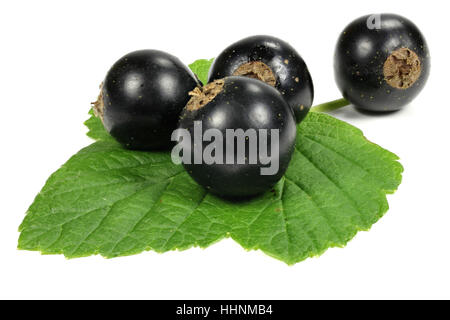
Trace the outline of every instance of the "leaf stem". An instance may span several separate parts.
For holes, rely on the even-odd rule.
[[[313,107],[311,109],[312,112],[327,112],[335,110],[341,108],[350,104],[351,103],[347,100],[343,98],[341,99],[340,99],[321,104]]]

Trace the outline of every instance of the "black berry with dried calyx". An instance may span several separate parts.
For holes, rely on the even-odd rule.
[[[254,196],[268,191],[282,178],[288,167],[295,147],[296,133],[296,125],[294,115],[291,108],[275,88],[258,80],[244,77],[233,76],[208,83],[204,88],[197,88],[191,93],[192,97],[181,115],[179,127],[184,133],[178,146],[182,145],[183,165],[192,178],[209,191],[220,196],[231,198],[244,198]],[[201,130],[202,137],[196,139],[198,130]]]
[[[180,113],[190,98],[188,93],[200,84],[192,72],[177,58],[165,52],[154,50],[141,50],[127,54],[116,62],[108,72],[102,86],[100,95],[94,106],[94,111],[101,119],[106,130],[120,143],[128,149],[143,150],[167,149],[172,145],[171,134],[176,129]]]
[[[390,14],[381,14],[379,15],[368,15],[355,20],[347,26],[340,36],[336,47],[334,60],[335,78],[339,88],[346,99],[360,109],[377,112],[387,112],[399,110],[414,99],[424,87],[429,76],[430,68],[430,58],[429,51],[424,37],[418,28],[409,20],[398,15]]]
[[[277,89],[283,96],[295,113],[296,121],[299,122],[306,116],[313,102],[314,93],[313,84],[309,71],[303,59],[292,46],[280,39],[269,36],[262,35],[258,36],[254,36],[243,39],[227,47],[214,61],[209,72],[208,82],[229,76],[245,76],[263,81]]]

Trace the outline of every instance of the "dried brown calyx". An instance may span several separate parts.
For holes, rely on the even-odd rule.
[[[103,122],[104,109],[103,96],[103,83],[101,83],[99,87],[100,87],[100,92],[98,97],[96,101],[91,103],[95,116],[100,118]]]
[[[264,63],[259,61],[253,61],[240,65],[233,74],[233,76],[244,76],[252,78],[258,79],[272,86],[275,86],[276,82],[275,76],[271,69]]]
[[[421,72],[421,63],[419,58],[415,52],[407,48],[400,48],[392,53],[386,60],[384,64],[383,70],[385,79],[387,83],[391,86],[395,88],[402,89],[406,89],[410,87],[419,79]]]
[[[192,91],[188,93],[191,97],[186,106],[186,110],[192,111],[197,110],[203,107],[211,101],[222,91],[224,84],[224,80],[220,79],[207,84],[203,88],[197,87]]]

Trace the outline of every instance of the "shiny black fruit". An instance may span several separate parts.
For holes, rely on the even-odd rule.
[[[222,52],[214,61],[209,72],[209,77],[208,82],[229,76],[245,76],[258,79],[263,81],[278,89],[294,111],[297,122],[300,122],[307,114],[313,102],[313,97],[314,93],[312,80],[306,64],[294,48],[284,41],[274,37],[261,35],[249,37],[239,41],[231,45]]]
[[[412,22],[405,18],[394,14],[381,14],[361,17],[347,26],[339,38],[335,52],[334,65],[336,82],[344,97],[358,108],[365,110],[379,112],[386,112],[398,110],[413,100],[424,87],[429,75],[430,67],[430,57],[426,42],[421,32]]]
[[[129,53],[116,62],[108,72],[104,81],[99,99],[94,105],[94,109],[101,118],[106,129],[116,140],[128,149],[143,150],[166,149],[171,146],[171,132],[176,129],[180,113],[190,98],[188,93],[197,86],[198,82],[192,72],[177,58],[167,53],[155,50],[142,50]]]
[[[275,88],[258,80],[244,77],[228,77],[213,82],[192,92],[193,97],[188,103],[181,116],[179,128],[189,133],[190,140],[184,134],[179,145],[183,146],[183,165],[194,180],[211,192],[225,197],[238,198],[253,196],[267,191],[277,183],[284,174],[289,164],[294,148],[296,136],[296,126],[293,111]],[[200,129],[203,138],[197,138]]]

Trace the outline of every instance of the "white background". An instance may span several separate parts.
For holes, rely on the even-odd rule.
[[[449,239],[450,226],[449,191],[449,151],[450,110],[448,17],[442,1],[376,1],[230,1],[109,1],[3,1],[0,6],[0,97],[1,101],[0,214],[0,298],[157,298],[161,299],[234,298],[273,299],[330,298],[450,298],[450,274]],[[335,112],[336,116],[361,128],[369,139],[398,154],[405,169],[403,182],[396,194],[389,197],[390,211],[368,232],[359,233],[344,249],[330,249],[325,254],[290,267],[257,251],[247,252],[231,240],[225,240],[208,248],[158,254],[150,252],[134,256],[108,260],[98,257],[68,260],[61,256],[43,256],[36,252],[17,251],[18,228],[28,207],[50,174],[81,148],[91,143],[82,124],[86,120],[91,101],[96,99],[99,85],[111,64],[128,51],[146,48],[160,49],[172,53],[188,64],[198,58],[212,58],[228,45],[244,37],[256,34],[271,34],[290,42],[306,60],[315,83],[316,104],[340,97],[333,78],[332,59],[335,42],[342,29],[352,20],[362,15],[379,12],[394,12],[408,17],[418,25],[427,38],[432,56],[432,72],[427,86],[420,96],[403,111],[388,116],[376,117],[358,113],[351,107]]]

